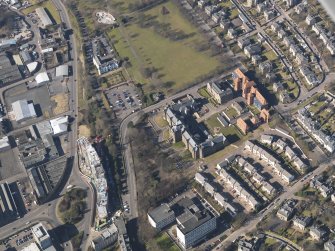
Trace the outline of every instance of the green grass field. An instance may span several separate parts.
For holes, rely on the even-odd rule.
[[[218,6],[221,6],[225,8],[230,8],[232,6],[232,2],[229,0],[224,0],[218,4],[220,5]]]
[[[172,92],[181,89],[188,83],[195,81],[200,77],[210,73],[219,67],[220,63],[217,59],[210,56],[208,51],[202,52],[197,51],[194,46],[201,43],[205,43],[204,38],[199,34],[197,29],[184,18],[176,6],[171,2],[167,2],[143,12],[144,15],[149,16],[162,25],[170,26],[170,30],[182,32],[189,37],[175,41],[170,38],[163,36],[152,27],[147,28],[143,28],[136,22],[142,17],[136,16],[132,22],[126,26],[108,31],[108,35],[114,42],[115,47],[121,57],[128,57],[131,65],[128,69],[129,72],[136,81],[146,84],[144,89],[157,88],[165,91]],[[156,68],[155,74],[150,76],[143,76],[143,68]],[[165,15],[160,14],[163,5],[168,9],[169,14]]]
[[[210,99],[211,97],[211,96],[208,92],[206,87],[201,87],[203,88],[198,89],[198,93],[203,97],[207,99]]]
[[[325,103],[323,101],[319,101],[317,102],[309,108],[309,111],[314,114],[318,112],[320,109]]]
[[[274,50],[269,50],[265,52],[264,55],[267,59],[273,61],[271,60],[276,60],[278,58],[277,55],[272,51]]]
[[[233,108],[231,107],[230,107],[226,110],[225,109],[225,114],[231,119],[237,117],[238,115],[237,111]]]
[[[256,106],[252,105],[248,107],[251,112],[255,115],[259,115],[260,113],[260,111]]]
[[[178,251],[180,250],[174,243],[170,238],[167,233],[162,233],[155,239],[158,245],[161,249],[163,251]]]
[[[49,0],[42,2],[31,6],[27,8],[22,10],[22,13],[26,15],[34,11],[36,8],[43,7],[47,9],[57,24],[61,23],[61,20],[58,12],[56,8],[53,3]]]
[[[243,136],[239,131],[234,125],[226,126],[228,127],[223,127],[219,121],[217,119],[218,114],[215,114],[209,118],[204,122],[207,127],[212,134],[214,134],[215,128],[220,128],[219,134],[220,133],[222,133],[227,139],[230,143],[233,143],[241,139]]]

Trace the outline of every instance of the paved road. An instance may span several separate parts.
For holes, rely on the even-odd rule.
[[[162,101],[158,103],[145,108],[135,113],[131,114],[122,121],[120,127],[120,143],[123,148],[123,158],[124,164],[127,174],[127,182],[129,194],[129,212],[126,217],[130,220],[138,216],[137,199],[136,179],[134,170],[134,166],[132,162],[132,155],[130,147],[127,141],[127,126],[131,121],[136,122],[140,115],[144,113],[148,113],[158,108],[162,108],[171,103],[174,99],[179,98],[188,94],[196,92],[200,88],[206,85],[208,81],[215,81],[228,76],[232,74],[230,73],[223,74],[218,77],[208,80],[192,87],[179,93],[167,98]]]
[[[70,150],[70,155],[74,157],[72,172],[70,178],[68,182],[64,188],[65,189],[68,184],[75,185],[79,187],[83,187],[88,188],[88,212],[85,216],[79,227],[78,231],[84,231],[85,235],[89,235],[84,240],[81,247],[86,251],[90,242],[90,238],[92,218],[94,214],[95,209],[94,198],[94,192],[92,188],[85,178],[84,179],[79,170],[78,161],[77,149],[78,127],[78,122],[77,118],[78,114],[78,86],[77,82],[78,78],[78,58],[77,47],[78,45],[76,40],[75,35],[70,35],[70,44],[72,47],[71,54],[73,61],[71,62],[73,71],[72,84],[69,85],[69,104],[70,112],[72,112],[72,116],[74,119],[71,126],[71,131],[69,136]],[[69,16],[67,12],[67,9],[61,1],[62,0],[52,0],[58,10],[62,20],[70,30],[72,28]]]
[[[169,104],[172,100],[190,93],[205,85],[207,83],[202,83],[189,89],[172,96],[156,104],[149,107],[145,108],[139,112],[131,114],[122,121],[120,127],[120,134],[121,144],[123,147],[123,158],[125,167],[127,174],[127,179],[129,195],[129,202],[130,212],[128,215],[128,219],[132,219],[138,217],[137,199],[136,178],[134,170],[134,166],[132,162],[132,155],[131,150],[127,141],[127,126],[131,121],[135,122],[138,118],[142,112],[146,113]],[[289,198],[293,196],[295,192],[299,191],[308,181],[307,179],[303,182],[299,181],[289,188],[280,196],[275,204],[271,204],[265,211],[260,214],[255,218],[247,222],[245,226],[232,233],[222,244],[225,245],[234,240],[239,236],[246,233],[253,229],[256,225],[261,220],[263,216],[270,212],[285,199]],[[301,101],[307,97],[304,95],[300,95],[298,99],[294,102],[289,105],[281,105],[277,107],[282,111],[285,112],[290,110],[297,105],[299,101]],[[324,89],[325,82],[307,93],[311,95]],[[324,164],[314,171],[315,174],[319,174],[326,169],[328,165]]]
[[[311,174],[307,174],[303,177],[293,185],[289,187],[273,202],[263,211],[261,212],[255,217],[251,220],[247,221],[244,226],[233,232],[219,245],[222,248],[219,250],[224,250],[225,247],[240,236],[242,236],[249,232],[255,230],[256,226],[265,216],[271,212],[277,207],[285,200],[294,196],[294,194],[302,189],[304,185],[309,183],[310,179],[306,177]],[[313,175],[319,175],[329,167],[335,165],[335,160],[328,160],[323,164],[321,164],[318,168],[313,171]]]
[[[73,71],[73,75],[69,81],[69,107],[70,109],[67,115],[71,115],[74,119],[71,126],[71,130],[69,133],[69,155],[73,157],[73,165],[71,168],[69,176],[64,185],[60,189],[58,198],[46,204],[40,206],[26,214],[23,218],[8,225],[4,228],[0,228],[0,239],[5,238],[13,234],[14,232],[27,227],[41,221],[46,221],[55,227],[63,224],[58,219],[56,215],[57,201],[58,203],[60,197],[66,192],[66,188],[69,184],[86,189],[88,187],[88,203],[88,212],[85,216],[84,220],[78,225],[78,231],[85,231],[85,236],[90,234],[93,213],[95,209],[93,193],[89,184],[82,176],[79,170],[77,162],[77,139],[78,125],[77,121],[78,109],[78,99],[77,82],[78,76],[77,63],[77,49],[75,36],[71,34],[69,43],[72,47],[71,54],[73,61],[69,63],[72,67]],[[67,28],[71,29],[71,25],[69,17],[65,7],[60,0],[52,0],[52,1],[58,10],[62,20],[66,24]],[[0,98],[3,103],[3,95],[6,90],[13,87],[32,80],[35,78],[31,77],[15,83],[9,86],[4,87],[0,89]],[[86,237],[82,244],[83,250],[87,250],[88,246],[90,243],[90,236]],[[73,250],[70,241],[69,246],[64,248],[66,250]],[[31,222],[27,225],[25,224]]]

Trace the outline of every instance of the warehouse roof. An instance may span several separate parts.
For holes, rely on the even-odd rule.
[[[30,73],[34,72],[36,69],[38,65],[38,62],[32,62],[28,64],[27,63],[27,67]]]
[[[159,222],[163,220],[164,219],[168,218],[169,216],[174,215],[174,211],[172,210],[168,204],[165,203],[161,205],[152,210],[153,211],[148,212],[148,214],[155,222]]]
[[[42,72],[38,74],[37,74],[35,78],[36,83],[38,84],[42,84],[46,82],[49,82],[50,80],[49,76],[48,76],[47,72]]]
[[[54,135],[62,134],[63,133],[67,132],[68,128],[68,116],[65,116],[50,120],[50,123],[53,130]]]
[[[40,7],[35,10],[42,23],[42,26],[46,27],[52,25],[53,23],[48,14],[45,10],[45,8],[41,7]]]
[[[36,113],[34,108],[34,104],[32,103],[30,103],[28,104],[27,100],[20,100],[13,102],[12,105],[13,112],[17,121],[34,117],[36,117]]]
[[[5,136],[1,138],[0,141],[0,150],[3,149],[8,149],[6,148],[10,147],[9,139],[8,136]]]
[[[64,76],[68,76],[69,70],[69,69],[68,65],[61,65],[57,67],[56,68],[56,77]]]

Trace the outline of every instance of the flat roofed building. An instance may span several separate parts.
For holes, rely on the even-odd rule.
[[[32,103],[28,103],[28,101],[26,100],[19,100],[12,103],[12,107],[13,113],[17,122],[21,122],[28,119],[34,118],[37,116],[35,111],[34,104]]]
[[[207,90],[219,104],[222,104],[232,99],[233,97],[233,92],[231,88],[226,84],[222,83],[209,82],[208,84],[207,82]]]
[[[217,225],[216,217],[210,212],[206,209],[200,209],[197,205],[193,203],[184,208],[184,213],[177,217],[177,237],[182,247],[186,249],[194,246],[206,237],[210,233],[216,229]]]
[[[5,136],[1,138],[0,141],[0,152],[1,152],[11,149],[11,147],[8,136]]]
[[[69,119],[68,116],[64,116],[50,120],[50,124],[52,128],[54,136],[58,136],[67,132],[68,130]]]
[[[49,76],[48,76],[47,72],[40,72],[42,73],[38,73],[35,78],[35,80],[37,84],[38,85],[42,85],[49,82],[50,80]]]
[[[38,223],[31,228],[32,233],[35,240],[38,244],[42,250],[44,250],[48,249],[48,251],[55,250],[55,248],[54,248],[49,234],[47,230],[43,225],[42,223]]]
[[[112,225],[102,232],[101,233],[99,236],[92,240],[92,246],[95,251],[100,251],[110,246],[117,241],[118,237],[118,230],[114,223]]]
[[[35,9],[36,13],[41,21],[41,23],[43,28],[47,28],[49,26],[53,25],[53,23],[51,19],[46,11],[44,7],[40,7]]]
[[[61,65],[56,67],[55,74],[56,78],[59,77],[68,77],[69,73],[69,66],[65,64],[66,65]]]
[[[21,80],[22,78],[21,72],[20,71],[17,65],[12,65],[10,60],[7,55],[3,54],[1,54],[0,57],[0,86],[3,86],[10,83]]]
[[[35,124],[33,127],[34,129],[36,128],[40,138],[44,138],[45,136],[49,134],[53,134],[53,130],[50,124],[50,121],[45,120]]]
[[[113,48],[109,45],[107,39],[104,37],[99,37],[95,39],[94,40],[92,44],[93,50],[93,63],[96,67],[98,71],[99,75],[103,74],[116,69],[119,68],[119,63],[116,57],[116,55]]]
[[[15,201],[12,195],[12,192],[7,182],[5,183],[0,184],[0,225],[3,225],[9,223],[9,222],[17,219],[20,217],[17,208]]]
[[[151,211],[147,213],[149,222],[154,228],[161,229],[175,221],[175,214],[168,204],[165,203],[160,206],[157,207]]]

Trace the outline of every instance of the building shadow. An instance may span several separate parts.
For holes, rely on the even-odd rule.
[[[137,219],[133,219],[129,221],[128,222],[126,226],[127,230],[127,231],[130,241],[130,243],[132,247],[136,247],[136,251],[146,251],[145,245],[142,243],[140,241],[138,237],[138,221]]]
[[[49,231],[49,233],[53,241],[54,247],[55,245],[56,250],[63,250],[62,246],[60,245],[69,241],[75,236],[79,233],[79,231],[75,225],[66,223],[66,224],[61,225],[56,227]]]

